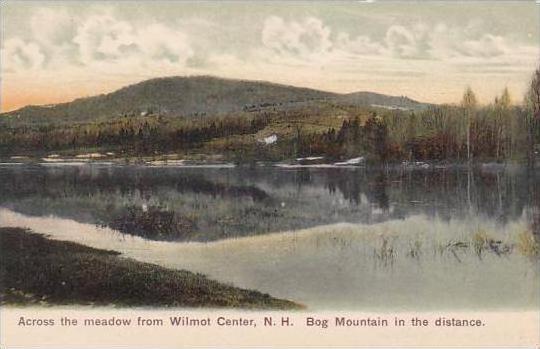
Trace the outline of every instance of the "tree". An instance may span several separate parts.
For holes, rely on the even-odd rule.
[[[367,147],[372,154],[376,155],[378,161],[382,163],[386,162],[388,158],[388,152],[389,148],[388,143],[388,129],[385,120],[380,116],[376,115],[374,112],[366,122],[364,127],[366,135],[366,139],[368,143]]]
[[[535,155],[535,143],[539,137],[540,121],[540,67],[538,67],[533,75],[528,91],[525,98],[526,112],[527,135],[528,151],[528,161],[529,165],[534,167]]]
[[[535,144],[540,138],[540,67],[538,67],[533,75],[525,101],[526,109],[528,148],[528,164],[534,171],[528,171],[528,178],[530,198],[530,202],[531,228],[535,242],[539,247],[540,243],[540,187],[537,182],[536,175],[534,174],[535,156]]]
[[[476,96],[469,85],[465,91],[462,101],[461,105],[464,111],[466,122],[466,128],[467,140],[466,138],[467,146],[467,159],[470,164],[471,158],[470,132],[471,124],[471,120],[474,115],[477,104]]]
[[[508,89],[505,88],[500,98],[496,96],[494,105],[493,126],[496,145],[496,156],[497,160],[500,160],[504,150],[506,156],[511,158],[512,138],[512,130],[513,126],[510,115],[511,101],[510,95]]]

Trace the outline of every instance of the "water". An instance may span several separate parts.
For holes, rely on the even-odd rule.
[[[540,304],[540,274],[533,214],[537,208],[537,185],[539,177],[519,168],[469,171],[460,168],[425,170],[396,169],[383,171],[361,169],[205,168],[173,168],[91,165],[80,166],[0,166],[0,226],[25,226],[57,239],[73,241],[100,248],[114,249],[138,260],[204,273],[213,279],[304,303],[310,308],[374,310],[391,309],[537,309]]]

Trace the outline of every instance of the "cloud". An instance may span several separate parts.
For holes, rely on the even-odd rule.
[[[78,55],[80,62],[86,65],[129,61],[133,62],[137,61],[142,65],[148,66],[163,63],[184,66],[187,60],[194,55],[187,35],[178,29],[169,27],[163,24],[155,23],[142,27],[137,27],[126,21],[119,20],[110,14],[101,14],[88,17],[77,27],[73,41],[78,47]]]
[[[137,34],[136,44],[140,50],[144,53],[147,59],[160,61],[164,60],[173,63],[180,63],[181,65],[185,65],[186,61],[194,55],[194,52],[189,42],[187,35],[180,31],[172,29],[160,24],[154,24],[149,26]]]
[[[44,7],[36,10],[30,18],[30,32],[32,33],[33,39],[40,43],[41,45],[51,47],[58,45],[63,45],[69,42],[73,38],[75,27],[74,19],[65,9],[57,8],[53,9]]]
[[[121,68],[128,64],[145,68],[171,65],[199,69],[211,69],[210,62],[218,62],[221,58],[235,56],[236,60],[246,62],[260,60],[273,64],[320,67],[330,64],[339,64],[345,60],[378,57],[386,62],[416,59],[446,61],[460,59],[483,60],[503,57],[520,50],[517,43],[510,41],[505,37],[488,32],[481,21],[472,21],[466,26],[452,26],[444,23],[432,24],[413,24],[393,23],[379,31],[378,35],[361,33],[362,25],[358,25],[358,34],[332,27],[319,18],[313,17],[286,19],[276,16],[270,16],[263,19],[259,45],[252,41],[250,49],[241,49],[230,39],[239,40],[229,35],[219,36],[223,32],[204,18],[186,17],[170,22],[159,22],[155,19],[147,19],[143,22],[123,16],[110,7],[93,8],[83,14],[78,14],[60,7],[39,7],[29,17],[29,31],[31,37],[7,39],[17,40],[3,48],[10,64],[19,69],[34,69],[39,66],[49,69],[61,69],[65,66],[92,66],[117,65]]]
[[[192,67],[193,59],[197,57],[197,50],[192,44],[191,38],[194,34],[186,34],[186,22],[173,21],[160,23],[155,19],[141,21],[136,19],[122,16],[109,7],[100,6],[89,8],[85,13],[76,13],[56,6],[52,8],[40,7],[29,14],[26,29],[6,38],[1,44],[0,52],[2,61],[1,68],[5,78],[14,81],[50,81],[58,78],[63,81],[78,81],[83,84],[87,84],[98,76],[102,79],[117,81],[135,80],[164,75],[173,75],[196,74],[196,69]],[[198,20],[199,28],[202,22]]]
[[[519,45],[515,43],[511,44],[504,37],[495,35],[488,33],[481,33],[477,30],[473,31],[468,28],[451,28],[443,23],[438,23],[430,34],[429,49],[430,54],[434,57],[440,59],[463,56],[462,57],[492,58],[510,54],[520,49]]]
[[[486,34],[481,37],[475,40],[466,40],[463,44],[462,50],[461,51],[464,55],[478,57],[494,57],[503,55],[509,51],[509,49],[505,39],[500,36],[495,36],[490,34]]]
[[[360,57],[377,55],[383,58],[406,59],[429,59],[444,60],[458,57],[488,59],[505,55],[517,49],[504,37],[485,32],[479,28],[481,22],[471,21],[470,25],[464,27],[448,26],[443,23],[432,25],[423,24],[407,25],[394,24],[387,27],[379,39],[375,39],[367,35],[362,34],[355,36],[343,31],[334,31],[327,25],[317,18],[311,17],[295,21],[287,21],[280,17],[272,16],[266,19],[261,34],[261,42],[264,48],[267,59],[277,61],[287,58],[294,60],[315,61],[327,62],[333,59],[338,61],[345,56],[353,56]]]
[[[7,71],[15,72],[23,70],[37,70],[41,68],[45,59],[45,56],[37,43],[33,42],[26,42],[18,38],[7,39],[2,49],[2,59],[3,65]]]
[[[364,55],[375,55],[382,54],[386,49],[383,44],[373,41],[367,36],[360,35],[351,40],[349,33],[342,32],[337,35],[335,47],[341,50],[347,51],[353,54]]]
[[[388,49],[395,55],[399,57],[413,57],[419,55],[419,44],[413,32],[406,28],[402,26],[394,25],[389,28],[386,33],[385,39],[385,43]]]
[[[103,15],[95,15],[88,18],[77,28],[75,37],[73,38],[73,42],[78,45],[81,63],[90,64],[97,61],[115,60],[134,53],[139,49],[135,43],[135,37],[132,25],[124,21],[119,21],[110,15]]]
[[[300,22],[294,21],[286,22],[280,17],[273,16],[266,19],[262,32],[262,42],[265,47],[280,55],[307,58],[327,53],[331,49],[332,45],[330,38],[330,29],[323,25],[322,21],[316,18],[310,17]]]

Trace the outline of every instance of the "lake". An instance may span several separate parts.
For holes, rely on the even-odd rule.
[[[381,170],[357,167],[341,168],[279,168],[270,166],[221,168],[127,166],[94,163],[90,164],[0,164],[0,226],[27,227],[55,238],[122,252],[125,256],[169,267],[203,273],[216,280],[303,303],[310,309],[404,310],[435,309],[537,309],[540,305],[540,264],[538,256],[538,205],[540,176],[520,167],[482,166],[473,171],[464,167],[430,168],[398,167]]]

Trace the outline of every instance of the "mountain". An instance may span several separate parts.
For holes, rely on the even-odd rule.
[[[143,115],[151,113],[172,116],[196,116],[225,114],[233,112],[258,110],[269,107],[276,108],[289,108],[300,105],[308,105],[316,101],[331,101],[338,104],[361,105],[372,105],[394,109],[420,109],[426,105],[405,97],[396,97],[368,92],[362,92],[347,94],[340,94],[259,81],[252,81],[225,79],[207,76],[196,76],[194,77],[167,77],[148,80],[122,88],[111,93],[90,97],[77,99],[71,102],[45,106],[29,106],[0,115],[15,120],[26,123],[39,123],[43,122],[64,123],[92,121],[127,115]]]

